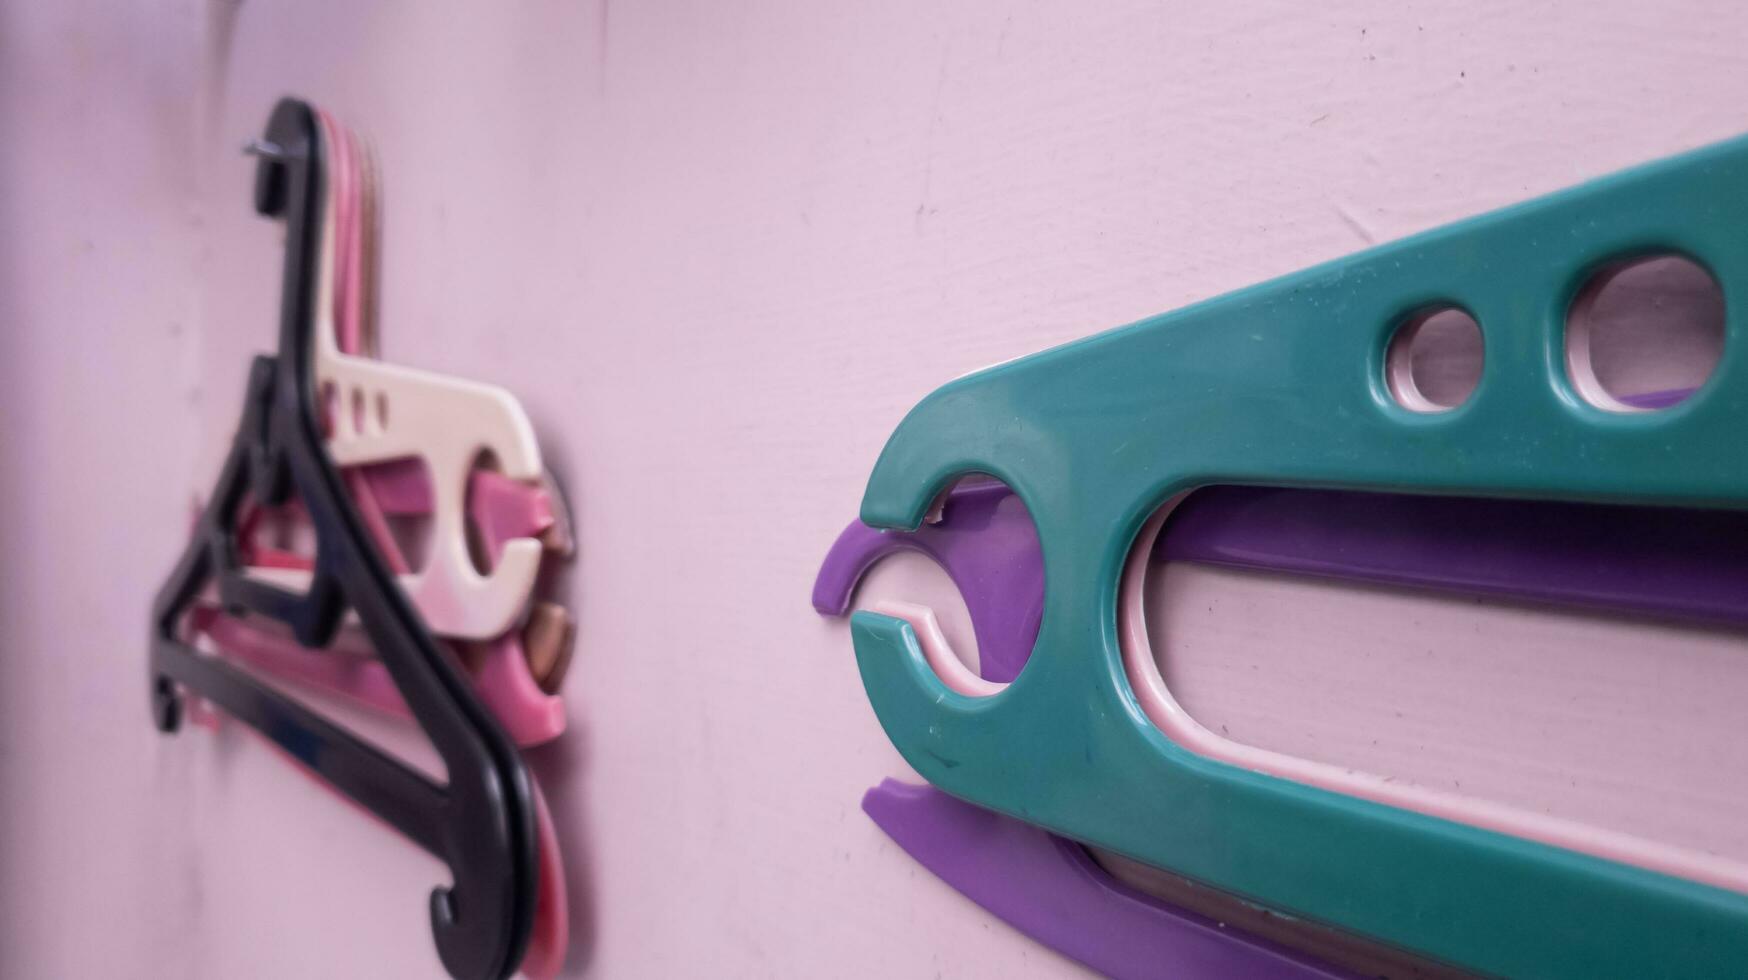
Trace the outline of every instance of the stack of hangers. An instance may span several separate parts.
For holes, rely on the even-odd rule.
[[[279,141],[257,141],[265,182],[284,181],[293,163],[307,168],[314,223],[313,277],[288,254],[287,303],[305,289],[312,294],[307,346],[280,354],[312,389],[319,442],[368,543],[440,651],[461,667],[473,694],[450,698],[465,718],[469,700],[487,709],[491,719],[468,718],[490,748],[494,723],[519,747],[556,739],[566,728],[561,686],[571,658],[574,624],[565,607],[546,597],[555,572],[575,551],[566,509],[519,402],[501,389],[379,362],[375,296],[379,172],[367,145],[330,115],[287,100],[274,117]],[[433,680],[384,657],[355,596],[327,630],[314,629],[295,612],[303,602],[319,606],[332,589],[318,570],[372,562],[324,539],[300,493],[262,501],[261,481],[239,496],[223,476],[211,512],[223,539],[217,587],[192,595],[178,629],[208,652],[246,667],[251,677],[283,679],[341,697],[375,712],[413,721],[419,713],[405,692]],[[467,786],[492,806],[470,814],[455,795],[420,816],[384,798],[418,795],[382,773],[348,782],[333,777],[338,765],[301,746],[316,744],[328,729],[272,705],[258,717],[232,711],[193,677],[164,670],[182,683],[182,703],[191,719],[213,726],[235,712],[332,785],[433,851],[478,852],[484,844],[455,838],[489,826],[506,853],[528,852],[528,841],[519,844],[515,798],[524,795],[533,810],[533,869],[500,855],[482,859],[484,877],[502,892],[510,921],[477,924],[464,952],[445,951],[442,932],[459,917],[494,915],[478,902],[470,909],[440,890],[431,911],[446,965],[453,974],[553,976],[566,958],[569,916],[561,855],[545,800],[516,757],[495,760],[509,787]],[[239,444],[258,437],[243,455],[273,452],[246,414]],[[300,159],[288,136],[303,126],[313,136]],[[449,736],[419,717],[441,753]],[[212,531],[202,519],[191,554]],[[287,192],[279,187],[257,192],[264,199]],[[447,831],[427,829],[432,820],[448,821]]]

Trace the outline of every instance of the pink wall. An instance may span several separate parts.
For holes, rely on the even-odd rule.
[[[281,92],[308,96],[375,139],[386,178],[383,335],[388,358],[501,383],[520,393],[575,498],[582,550],[571,597],[581,625],[567,740],[530,755],[552,799],[581,905],[575,975],[995,976],[1073,971],[935,883],[861,817],[855,801],[880,776],[907,774],[867,708],[842,625],[817,621],[806,602],[812,572],[901,412],[944,378],[1742,129],[1742,8],[1598,2],[1536,13],[1517,3],[1103,4],[534,3],[440,12],[425,4],[175,2],[0,6],[0,556],[0,963],[8,976],[407,976],[436,972],[423,914],[433,863],[324,795],[251,740],[153,734],[145,712],[145,614],[233,424],[247,353],[272,344],[278,236],[246,207],[250,167],[236,152]]]

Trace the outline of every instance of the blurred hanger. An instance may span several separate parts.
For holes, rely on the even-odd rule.
[[[154,716],[162,731],[176,731],[188,695],[203,699],[255,729],[343,794],[447,864],[452,882],[431,892],[429,911],[439,958],[455,978],[507,977],[522,960],[533,924],[539,884],[535,791],[513,744],[477,698],[454,655],[442,650],[380,556],[348,495],[337,465],[370,461],[385,452],[422,456],[446,482],[438,483],[439,519],[455,525],[468,463],[455,464],[458,439],[438,433],[434,452],[419,442],[433,428],[416,414],[439,391],[465,391],[487,422],[458,422],[497,450],[508,475],[531,478],[539,471],[525,422],[491,389],[434,385],[417,373],[339,362],[314,352],[334,344],[317,287],[324,242],[331,248],[333,220],[322,212],[325,182],[318,125],[308,105],[290,98],[277,105],[259,147],[255,199],[261,214],[285,218],[286,236],[279,356],[255,358],[237,435],[188,548],[154,603],[152,657]],[[410,710],[442,759],[449,780],[440,785],[226,662],[184,643],[185,617],[209,581],[215,583],[223,606],[277,619],[306,647],[330,642],[346,609],[351,607]],[[239,516],[248,500],[274,507],[296,497],[317,536],[314,569],[301,593],[251,579],[235,544]],[[345,386],[350,400],[390,396],[406,410],[389,426],[380,417],[327,444],[315,405],[320,378]],[[476,582],[460,586],[470,596],[499,591]],[[537,558],[537,541],[516,550]],[[318,376],[317,359],[335,373]]]
[[[311,371],[327,430],[326,447],[335,465],[343,469],[413,459],[421,461],[431,481],[433,500],[432,548],[423,567],[401,573],[401,587],[424,614],[430,629],[441,636],[486,640],[507,632],[525,612],[539,569],[542,545],[534,539],[509,540],[491,572],[481,575],[469,555],[466,516],[467,490],[477,463],[489,453],[503,476],[530,484],[542,478],[540,451],[528,421],[515,397],[497,387],[390,364],[340,350],[341,324],[351,318],[342,314],[363,309],[362,294],[343,306],[336,303],[336,290],[362,267],[359,239],[342,235],[341,221],[357,225],[356,193],[333,194],[337,221],[328,222],[321,239]],[[305,588],[309,577],[300,569],[268,568],[255,571],[256,579],[294,591]],[[358,505],[366,523],[382,534],[387,529],[369,502]],[[364,344],[362,323],[346,327],[348,343]],[[356,179],[349,171],[339,179]]]
[[[244,621],[209,606],[196,606],[191,622],[195,630],[211,638],[218,651],[267,673],[345,696],[375,710],[401,717],[412,717],[384,663],[370,656],[368,641],[354,622],[347,622],[328,649],[310,650],[258,618]],[[530,672],[538,664],[555,690],[562,677],[571,642],[570,620],[561,606],[536,602],[525,624],[489,641],[461,646],[480,696],[519,744],[539,744],[562,733],[565,723],[563,701],[540,690]],[[336,217],[338,247],[323,275],[335,278],[335,324],[341,348],[349,353],[374,344],[375,330],[365,328],[361,295],[372,278],[360,271],[368,266],[366,217],[373,205],[372,170],[354,134],[319,110],[325,160],[336,177],[329,183],[328,212]],[[552,502],[560,497],[547,479],[533,487],[485,469],[471,473],[467,505],[487,562],[496,562],[510,540],[539,537],[550,554],[569,557],[569,521],[556,519]],[[385,520],[389,516],[429,515],[433,509],[432,488],[415,460],[342,471],[352,498],[391,570],[404,575],[409,565]],[[534,980],[555,975],[567,951],[569,915],[562,856],[538,782],[532,784],[536,823],[539,887],[529,941],[520,970]],[[311,570],[310,560],[294,553],[255,547],[247,532],[239,543],[245,562],[265,561],[269,567]],[[539,651],[524,657],[524,637]]]
[[[559,735],[564,729],[564,703],[541,689],[556,690],[568,661],[573,630],[562,606],[535,602],[526,622],[482,643],[468,643],[462,649],[483,698],[520,744],[537,744]],[[368,240],[365,218],[374,204],[373,171],[351,132],[324,114],[318,114],[332,170],[327,207],[336,217],[320,280],[338,285],[317,290],[332,303],[331,325],[340,348],[361,348],[377,334],[364,321]],[[288,636],[235,618],[214,615],[200,621],[222,651],[247,658],[254,666],[337,693],[389,714],[406,714],[383,665],[366,659],[335,657],[304,648]],[[567,558],[571,547],[567,520],[556,520],[549,481],[533,486],[488,470],[472,471],[466,503],[488,568],[492,570],[517,539],[541,539],[550,551]],[[432,486],[415,458],[341,471],[352,497],[386,562],[406,582],[409,565],[388,525],[388,516],[427,515],[435,508]],[[285,581],[301,580],[311,572],[310,559],[257,544],[248,532],[240,543],[245,563],[274,570]],[[356,647],[355,627],[349,623],[336,645]],[[423,613],[434,595],[427,592],[412,597]]]

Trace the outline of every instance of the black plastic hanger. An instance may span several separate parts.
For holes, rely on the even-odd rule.
[[[316,119],[308,104],[287,97],[276,106],[261,142],[254,194],[257,212],[286,220],[286,239],[279,354],[254,358],[240,426],[194,537],[154,602],[151,659],[154,717],[162,732],[179,728],[184,688],[255,728],[324,779],[447,864],[454,882],[430,893],[430,912],[437,949],[447,971],[456,978],[496,978],[511,975],[520,963],[532,928],[537,882],[535,823],[529,776],[510,740],[475,695],[454,655],[438,646],[373,545],[323,448],[311,364],[324,177]],[[229,611],[262,614],[287,624],[305,647],[330,643],[347,607],[353,609],[414,715],[445,763],[450,782],[439,784],[220,659],[200,653],[183,640],[185,614],[209,581]],[[237,521],[246,498],[271,506],[296,495],[317,532],[315,567],[309,590],[301,595],[245,578],[236,546]]]

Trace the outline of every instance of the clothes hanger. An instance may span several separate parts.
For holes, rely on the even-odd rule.
[[[333,278],[320,279],[312,370],[330,427],[325,445],[335,464],[343,469],[417,457],[423,463],[433,484],[433,548],[423,568],[403,575],[401,585],[438,635],[486,640],[508,631],[525,611],[539,568],[541,543],[526,539],[511,541],[489,575],[476,570],[468,553],[465,518],[466,490],[477,460],[489,452],[505,477],[532,483],[541,477],[540,453],[530,424],[513,396],[499,388],[395,365],[340,351]],[[299,569],[265,568],[252,573],[259,581],[289,590],[305,589],[308,577]],[[331,255],[340,245],[337,235],[327,235],[322,242],[324,265],[336,264]],[[367,522],[376,531],[387,532],[368,504],[359,506]],[[351,269],[357,264],[346,260],[336,265]],[[388,426],[389,405],[397,419]]]
[[[1186,561],[1420,588],[1466,595],[1487,594],[1559,605],[1645,612],[1679,620],[1748,623],[1748,584],[1736,558],[1748,541],[1748,513],[1630,508],[1548,501],[1497,500],[1315,490],[1218,486],[1196,491],[1142,533],[1125,577],[1120,618],[1130,679],[1146,711],[1169,737],[1211,758],[1348,794],[1738,890],[1748,887],[1742,866],[1707,854],[1533,814],[1409,784],[1242,745],[1212,734],[1171,701],[1149,647],[1141,595],[1145,562]],[[859,578],[876,562],[902,550],[919,551],[936,560],[964,594],[979,647],[983,675],[973,674],[953,652],[929,607],[890,599],[875,604],[872,611],[908,621],[930,668],[957,694],[984,698],[1018,675],[1036,634],[1042,598],[1042,556],[1029,517],[1017,496],[999,483],[983,481],[956,487],[943,498],[940,520],[911,533],[876,530],[854,521],[835,542],[815,583],[814,606],[829,615],[843,616]],[[1680,393],[1659,393],[1656,398],[1672,404]]]
[[[1748,542],[1748,515],[1742,512],[1631,508],[1551,501],[1462,498],[1216,485],[1189,494],[1135,550],[1155,563],[1192,562],[1616,611],[1633,611],[1688,621],[1748,624],[1748,578],[1737,559]],[[1036,636],[1043,597],[1042,557],[1029,516],[1019,498],[997,481],[964,481],[943,496],[936,520],[912,532],[877,530],[853,521],[832,546],[816,580],[813,605],[825,615],[844,616],[858,581],[875,563],[903,550],[919,551],[935,560],[964,595],[980,652],[981,676],[962,665],[928,606],[887,599],[872,610],[908,621],[928,663],[949,689],[974,698],[991,695],[1019,674]],[[1328,765],[1303,766],[1292,757],[1258,753],[1213,735],[1155,692],[1162,687],[1147,638],[1139,592],[1145,571],[1132,566],[1124,581],[1122,624],[1133,684],[1164,733],[1215,758],[1331,789],[1660,870],[1742,889],[1741,869],[1690,850],[1677,850],[1678,864],[1659,862],[1642,840],[1623,834],[1627,847],[1566,820],[1552,836],[1538,824],[1501,824],[1489,810],[1472,811],[1470,797],[1433,793]],[[1683,389],[1628,397],[1629,403],[1669,406],[1693,393]],[[1047,929],[1040,939],[1058,949],[1062,940]],[[931,807],[907,802],[920,822]]]
[[[971,700],[948,689],[928,667],[914,630],[894,617],[858,612],[851,625],[864,685],[887,734],[919,774],[954,795],[1277,908],[1483,973],[1553,976],[1723,972],[1748,959],[1748,896],[1207,760],[1172,741],[1141,711],[1126,673],[1116,604],[1130,547],[1160,505],[1200,485],[1241,484],[1734,508],[1748,504],[1748,462],[1732,449],[1742,395],[1743,313],[1727,303],[1725,349],[1710,382],[1681,404],[1660,413],[1616,413],[1588,404],[1563,375],[1563,322],[1570,300],[1591,273],[1625,257],[1675,250],[1704,264],[1729,298],[1748,275],[1748,141],[1733,141],[1426,234],[955,381],[923,401],[894,432],[871,475],[862,518],[874,527],[915,528],[943,487],[964,473],[989,473],[1015,489],[1037,524],[1048,584],[1038,640],[1024,672],[998,695]],[[1488,367],[1469,401],[1433,416],[1396,405],[1385,382],[1385,344],[1403,320],[1437,302],[1461,305],[1485,332]]]
[[[337,463],[363,461],[373,452],[327,452],[315,407],[318,297],[315,277],[322,239],[333,224],[322,213],[324,179],[316,121],[305,103],[285,98],[276,108],[260,141],[255,196],[258,212],[285,220],[286,244],[278,357],[258,356],[252,365],[241,423],[190,544],[154,602],[151,680],[155,722],[166,733],[178,729],[188,696],[205,700],[256,730],[344,795],[448,865],[452,883],[431,891],[429,910],[438,955],[452,977],[507,977],[522,959],[533,922],[538,883],[535,807],[530,779],[510,740],[474,695],[455,656],[442,650],[377,553],[339,475]],[[214,582],[224,606],[278,619],[307,647],[330,641],[347,606],[353,609],[417,721],[443,760],[449,782],[440,785],[219,658],[206,655],[182,639],[185,615],[208,582]],[[247,499],[274,506],[296,495],[317,533],[315,568],[303,593],[248,578],[234,543],[238,517]],[[349,445],[377,450],[392,438],[409,454],[428,455],[415,437],[431,428],[413,421],[429,389],[406,373],[360,370],[343,376],[348,383],[382,383],[381,392],[412,399],[388,427]],[[504,432],[502,402],[474,387],[479,404],[494,406],[499,429],[483,426],[491,442],[510,447],[526,433]],[[511,476],[525,475],[530,458],[509,448],[499,457]]]
[[[524,636],[535,641],[545,678],[556,685],[567,663],[572,630],[562,607],[538,603],[523,629],[463,647],[464,659],[475,663],[474,681],[486,703],[520,745],[540,744],[563,732],[565,719],[562,700],[546,693],[530,673],[536,658],[524,656]],[[223,651],[271,673],[334,692],[384,713],[405,717],[406,708],[382,664],[368,660],[336,657],[301,647],[290,637],[230,617],[211,615],[196,621]],[[368,278],[361,274],[365,241],[362,212],[376,197],[358,177],[374,172],[359,162],[362,155],[350,132],[325,115],[317,113],[327,145],[333,147],[331,210],[338,218],[329,259],[338,288],[317,290],[334,300],[333,326],[341,348],[362,347],[365,337],[376,335],[361,323],[363,304],[360,298]],[[498,562],[511,542],[521,538],[554,537],[568,555],[568,521],[557,522],[547,492],[493,473],[475,471],[467,503],[489,562]],[[416,462],[403,460],[342,473],[390,570],[405,576],[409,567],[385,521],[388,514],[428,514],[434,506],[431,487]],[[264,559],[272,569],[310,571],[308,558],[250,547],[245,538],[245,560]],[[356,627],[348,624],[336,645],[357,647]]]
[[[389,714],[411,717],[384,665],[372,657],[355,624],[345,626],[329,650],[307,650],[288,636],[198,605],[190,621],[196,630],[212,639],[217,650],[267,673],[340,693]],[[321,274],[335,277],[335,326],[342,350],[360,350],[376,332],[363,324],[361,295],[371,278],[361,273],[366,245],[364,219],[376,197],[367,178],[374,175],[354,134],[318,109],[324,151],[322,157],[336,178],[330,182],[327,211],[337,216],[333,261]],[[564,728],[563,701],[534,687],[520,644],[523,634],[554,631],[550,609],[557,610],[558,630],[569,632],[568,616],[553,604],[536,604],[527,630],[497,636],[475,660],[474,682],[484,701],[520,744],[534,744],[557,736]],[[487,561],[496,562],[511,539],[556,537],[561,543],[569,542],[568,523],[556,521],[549,492],[485,471],[475,471],[469,490],[469,510],[480,532]],[[563,962],[568,945],[569,915],[562,856],[538,782],[532,782],[538,844],[539,886],[530,937],[520,972],[535,979],[554,975]],[[371,468],[342,471],[354,500],[375,516],[371,535],[392,571],[405,574],[408,564],[384,519],[389,514],[429,514],[432,508],[431,486],[416,465],[384,464]],[[277,567],[311,567],[302,556],[276,555]],[[341,646],[351,646],[352,656],[334,655]]]
[[[1126,571],[1119,615],[1129,681],[1146,712],[1167,736],[1209,758],[1318,787],[1738,891],[1748,891],[1748,865],[1699,851],[1375,775],[1246,746],[1211,733],[1179,707],[1160,676],[1147,636],[1141,590],[1147,561],[1188,561],[1618,611],[1633,611],[1686,620],[1748,624],[1748,576],[1738,559],[1748,541],[1748,513],[1622,507],[1551,501],[1472,499],[1339,491],[1219,486],[1198,491],[1148,524]],[[1036,633],[1042,594],[1042,558],[1022,504],[998,483],[947,497],[948,514],[970,518],[968,529],[950,520],[909,535],[851,525],[833,548],[816,586],[816,607],[842,616],[857,577],[875,561],[903,548],[934,556],[955,582],[973,583],[965,593],[980,648],[1007,678],[1017,675]],[[888,601],[873,610],[911,622],[927,661],[949,689],[966,696],[989,696],[1001,688],[969,672],[954,655],[927,607]],[[1003,577],[980,581],[967,567],[983,542],[982,562]]]

